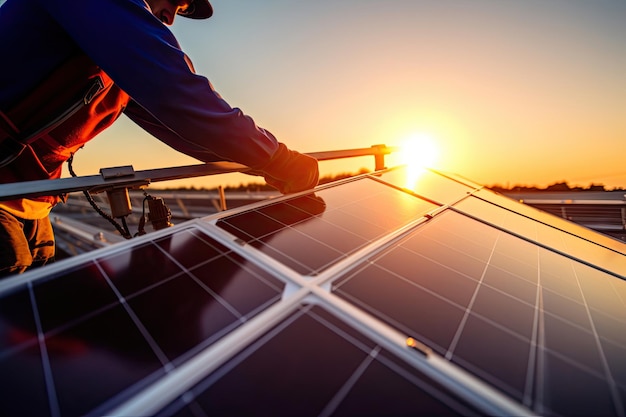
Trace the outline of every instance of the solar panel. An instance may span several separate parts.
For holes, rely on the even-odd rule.
[[[504,208],[509,211],[522,215],[522,216],[550,226],[551,227],[588,241],[600,246],[603,246],[621,254],[626,254],[625,246],[623,242],[606,235],[595,232],[574,222],[568,221],[562,218],[540,210],[525,204],[520,204],[516,201],[504,197],[486,189],[476,191],[475,196],[479,199]]]
[[[587,238],[594,234],[581,226],[575,227],[566,221],[555,216],[546,214],[539,219],[527,217],[488,202],[480,198],[473,196],[458,203],[454,208],[478,218],[483,219],[525,238],[592,264],[619,275],[626,271],[626,256],[621,248],[624,244],[607,236],[597,241],[591,241]]]
[[[304,275],[315,275],[325,268],[375,240],[405,225],[439,206],[433,203],[410,195],[369,178],[362,178],[337,187],[327,188],[305,196],[269,204],[259,208],[224,217],[217,222],[218,226],[230,232],[246,243]]]
[[[616,415],[613,407],[623,403],[617,381],[623,381],[626,375],[619,367],[619,358],[626,357],[622,338],[609,323],[625,325],[624,297],[626,293],[626,282],[512,235],[453,212],[447,212],[417,229],[389,249],[367,259],[359,268],[334,282],[333,291],[405,333],[423,342],[445,357],[540,413],[563,415],[582,414]],[[567,382],[572,374],[593,385],[593,391],[585,384],[575,387]],[[611,360],[605,355],[605,346],[613,352]]]
[[[1,321],[0,363],[14,372],[3,372],[0,378],[3,392],[15,392],[2,400],[3,414],[21,415],[26,405],[36,407],[30,415],[81,415],[91,412],[97,414],[149,384],[238,326],[263,309],[280,299],[284,283],[227,249],[208,236],[194,229],[183,229],[166,236],[123,250],[106,253],[77,267],[70,268],[35,281],[20,284],[4,293],[0,299]],[[15,365],[23,362],[38,369],[36,373],[25,372]],[[30,404],[33,397],[41,400]],[[45,413],[47,401],[51,408]]]
[[[0,282],[0,415],[74,416],[79,415],[348,415],[625,415],[626,393],[626,275],[624,244],[495,194],[468,180],[432,171],[408,182],[403,169],[391,169],[318,187],[315,192],[279,197],[198,219],[69,259]]]
[[[331,415],[336,416],[372,415],[481,415],[477,410],[449,393],[445,388],[404,364],[399,359],[379,345],[360,334],[319,306],[303,305],[264,336],[227,362],[208,378],[178,398],[160,415],[252,415],[285,416]],[[286,366],[275,366],[278,357]]]

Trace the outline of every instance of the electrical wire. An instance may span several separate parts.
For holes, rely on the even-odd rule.
[[[93,199],[88,190],[83,190],[83,193],[90,204],[94,210],[113,225],[121,235],[123,237],[126,239],[131,239],[132,237],[127,225],[125,218],[122,218],[123,225],[121,225],[112,217],[101,209]],[[68,160],[68,169],[70,173],[73,177],[77,177],[73,169],[72,162],[73,164],[73,153]]]

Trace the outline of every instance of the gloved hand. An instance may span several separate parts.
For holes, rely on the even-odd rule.
[[[279,147],[269,163],[260,169],[267,183],[278,190],[283,194],[293,193],[314,188],[317,185],[319,177],[318,164],[316,159],[289,149],[283,143],[279,143]]]

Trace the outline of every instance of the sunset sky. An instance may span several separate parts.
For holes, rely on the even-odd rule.
[[[247,0],[213,0],[214,16],[205,22],[178,18],[172,29],[198,72],[208,77],[221,95],[234,107],[238,107],[295,150],[306,152],[367,147],[376,144],[398,145],[411,136],[430,138],[439,152],[431,167],[458,174],[485,185],[546,185],[561,181],[584,186],[594,183],[626,187],[626,1],[622,0]],[[73,168],[81,175],[94,174],[102,167],[132,164],[136,170],[198,163],[175,152],[138,129],[125,118],[78,152]],[[371,160],[320,164],[322,175],[374,167]],[[211,186],[249,181],[250,177],[229,176],[225,178],[194,179],[177,185]]]

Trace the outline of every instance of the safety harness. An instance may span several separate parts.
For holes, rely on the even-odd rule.
[[[82,54],[70,59],[58,68],[38,86],[17,104],[8,109],[0,109],[0,183],[10,183],[14,182],[60,178],[63,163],[87,142],[115,121],[125,108],[130,97],[112,82],[110,77],[86,56]],[[61,200],[61,196],[42,196],[33,199],[54,205]]]

